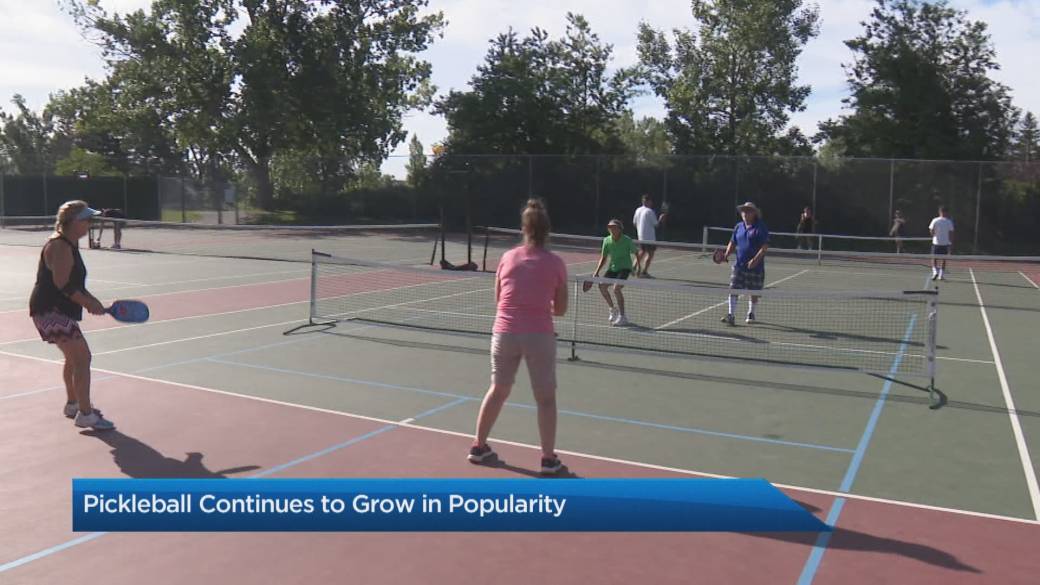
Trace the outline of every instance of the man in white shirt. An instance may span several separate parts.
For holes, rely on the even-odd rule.
[[[941,255],[945,256],[950,254],[953,243],[954,223],[947,215],[947,211],[945,206],[939,206],[939,216],[933,219],[930,224],[929,228],[932,238],[933,269],[932,280],[945,280],[946,262],[946,258],[942,259],[940,268],[938,256]]]
[[[656,228],[665,221],[667,214],[665,213],[658,217],[652,207],[653,201],[649,194],[643,194],[642,199],[642,206],[635,211],[633,222],[637,230],[637,239],[643,242],[649,242],[656,241]],[[656,249],[656,245],[647,243],[640,243],[636,256],[635,271],[635,277],[652,278],[648,271]]]

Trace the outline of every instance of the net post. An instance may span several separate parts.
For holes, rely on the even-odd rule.
[[[709,226],[704,225],[702,231],[702,243],[705,248],[707,248],[709,243]]]
[[[937,399],[935,385],[937,354],[937,339],[938,305],[937,301],[938,291],[935,296],[928,301],[928,317],[927,350],[928,374],[930,382],[929,387],[929,408],[934,409],[940,405]]]
[[[0,170],[0,228],[5,227],[5,219],[6,215],[5,200],[4,185],[6,181],[6,174]]]
[[[579,295],[581,287],[580,277],[576,276],[574,280],[574,299],[572,317],[571,354],[568,361],[579,361],[580,359],[577,355],[576,349],[577,337],[578,308],[580,301],[580,297]]]
[[[484,228],[485,232],[484,245],[482,263],[482,271],[487,272],[487,257],[489,245],[490,233],[490,229],[485,226]]]
[[[817,234],[817,264],[822,266],[823,246],[823,234]]]
[[[310,325],[314,325],[317,311],[316,308],[317,263],[315,251],[312,247],[311,254],[311,281],[310,285],[309,322]]]

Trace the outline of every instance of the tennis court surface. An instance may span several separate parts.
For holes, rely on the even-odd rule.
[[[501,457],[489,466],[466,462],[475,416],[489,379],[487,332],[494,309],[491,273],[435,269],[437,230],[427,226],[341,230],[168,230],[141,225],[123,231],[123,251],[83,248],[91,290],[104,301],[136,297],[149,303],[153,320],[136,326],[87,315],[82,324],[94,353],[93,399],[118,428],[109,432],[82,431],[62,416],[61,355],[38,338],[25,310],[44,231],[5,229],[0,240],[0,429],[0,513],[0,583],[59,583],[99,574],[108,583],[254,582],[475,583],[853,583],[1036,583],[1040,521],[1036,457],[1040,450],[1040,385],[1036,381],[1035,331],[1040,328],[1037,262],[1025,260],[960,259],[937,284],[919,259],[779,253],[767,259],[767,285],[755,325],[719,323],[729,273],[703,250],[662,248],[651,271],[658,278],[628,283],[630,327],[610,327],[597,287],[581,292],[597,255],[577,239],[553,238],[573,274],[572,312],[559,321],[559,452],[570,477],[764,477],[835,529],[831,534],[398,534],[72,533],[71,478],[500,477],[537,477],[539,455],[533,401],[524,370],[490,441]],[[475,234],[471,258],[491,271],[512,234]],[[466,237],[448,235],[443,254],[457,264],[467,260]]]

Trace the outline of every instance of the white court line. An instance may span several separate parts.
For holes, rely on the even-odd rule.
[[[724,301],[716,304],[690,314],[657,327],[654,329],[661,330],[671,326],[724,305],[728,302]],[[785,281],[792,279],[810,271],[810,269],[806,269],[786,277],[773,282],[766,285],[766,288],[772,287]],[[720,295],[728,289],[720,287]]]
[[[227,290],[255,286],[261,286],[267,284],[276,284],[289,283],[299,281],[309,281],[309,277],[305,277],[255,283],[248,283],[233,285],[185,290],[186,291],[174,291],[141,295],[141,299],[147,299],[173,295],[177,295],[220,290]],[[0,312],[0,315],[21,312],[25,309],[19,309],[10,311]]]
[[[104,289],[104,293],[129,289],[134,288],[147,288],[161,286],[173,286],[201,282],[212,282],[224,280],[231,280],[255,277],[291,274],[307,274],[310,269],[296,269],[298,270],[260,273],[250,273],[222,276],[193,279],[179,280],[150,283],[123,283],[131,286],[121,286],[108,288]],[[8,298],[0,298],[0,302],[17,300],[21,300],[26,297],[12,297]],[[283,280],[273,280],[246,284],[265,284],[275,282],[283,282]],[[98,279],[91,277],[90,280],[94,282],[119,282],[117,281],[109,281]],[[194,292],[195,288],[180,292]]]
[[[969,270],[990,346],[994,359],[998,376],[1024,473],[1034,513],[1035,519],[1040,520],[1040,492],[1035,471],[1016,410],[1011,392],[980,290],[973,269],[969,267]]]
[[[113,350],[98,352],[92,352],[92,356],[99,356],[125,352],[180,343],[229,335],[273,327],[297,324],[301,322],[298,318],[293,320],[232,330],[223,331],[215,333],[171,340],[142,345],[136,345],[131,347]]]
[[[1023,272],[1022,271],[1018,271],[1019,274],[1027,281],[1033,286],[1038,289],[1040,289],[1040,286],[1027,275]]]
[[[324,408],[238,393],[197,385],[97,368],[92,368],[98,372],[158,384],[164,387],[176,387],[298,409],[407,428],[444,435],[472,439],[472,433],[467,433],[417,425],[403,421],[396,421]],[[934,511],[1039,526],[1040,521],[958,509],[933,506],[911,502],[866,496],[787,484],[775,483],[777,487],[787,489],[896,506]],[[728,479],[735,477],[602,456],[574,451],[558,450],[559,453],[567,455],[640,468],[713,478]],[[0,355],[62,365],[61,360],[18,354],[0,350]],[[540,450],[539,446],[496,438],[495,442],[533,450]]]

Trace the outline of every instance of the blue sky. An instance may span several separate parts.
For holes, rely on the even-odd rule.
[[[656,0],[649,2],[630,0],[431,0],[429,9],[442,11],[449,23],[444,35],[425,55],[433,65],[433,81],[441,94],[453,88],[464,88],[487,51],[488,40],[511,27],[523,33],[538,25],[555,37],[563,33],[567,11],[583,14],[604,42],[614,45],[615,66],[628,66],[636,62],[636,28],[641,20],[659,29],[694,28],[688,0]],[[43,107],[51,93],[81,84],[84,77],[99,78],[105,74],[98,49],[84,40],[69,16],[63,13],[56,0],[0,0],[0,107],[9,112],[11,95],[21,92],[35,110]],[[852,58],[843,41],[857,35],[874,2],[868,0],[820,0],[821,35],[809,43],[799,61],[800,81],[814,87],[805,111],[794,114],[791,121],[811,136],[818,122],[839,115],[846,90],[841,64]],[[1040,85],[1036,84],[1035,60],[1040,51],[1040,3],[1017,0],[953,0],[952,5],[969,11],[969,18],[988,22],[1001,67],[992,76],[1011,87],[1016,106],[1040,114]],[[427,148],[444,137],[446,130],[442,119],[425,112],[411,112],[405,120],[406,129],[418,135]],[[644,96],[631,103],[636,115],[663,115],[663,105],[654,96]],[[121,12],[150,6],[148,0],[99,0],[107,9]],[[400,175],[404,161],[389,160],[384,169]],[[397,154],[407,154],[407,143],[400,145]]]

